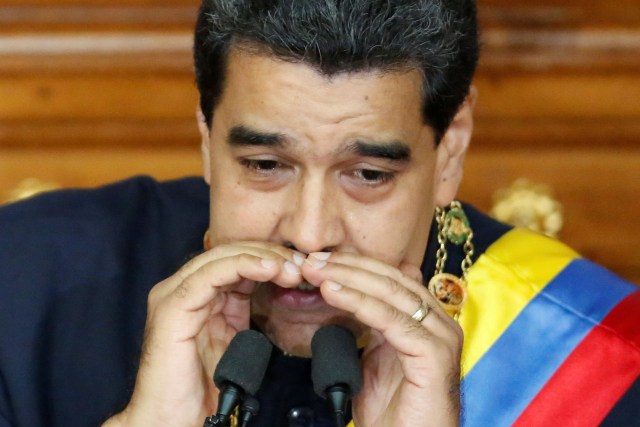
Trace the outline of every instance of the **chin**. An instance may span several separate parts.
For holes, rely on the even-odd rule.
[[[251,318],[264,334],[279,348],[288,354],[303,357],[311,357],[311,342],[315,332],[323,326],[330,325],[338,325],[347,328],[358,338],[363,337],[367,329],[348,313],[330,306],[324,301],[318,288],[311,290],[289,289],[284,289],[269,283],[260,283],[252,295],[251,306]]]
[[[308,358],[312,356],[311,351],[311,341],[315,332],[323,325],[315,324],[296,324],[288,325],[273,325],[267,333],[268,337],[276,346],[286,353],[295,356]]]
[[[262,316],[253,316],[253,319],[260,328],[271,341],[276,346],[284,352],[294,356],[308,358],[312,357],[311,348],[311,342],[315,332],[323,326],[330,325],[337,325],[342,326],[350,330],[358,339],[359,346],[363,346],[368,336],[368,329],[352,317],[344,313],[333,313],[325,315],[322,320],[318,319],[314,321],[307,319],[307,321],[295,322],[285,318],[280,318],[276,316],[269,318]],[[318,317],[318,313],[315,313],[309,317]]]

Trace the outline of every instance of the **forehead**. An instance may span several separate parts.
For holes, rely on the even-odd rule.
[[[422,77],[420,72],[414,69],[399,71],[382,72],[377,70],[338,74],[331,76],[323,75],[313,67],[304,63],[281,60],[267,54],[233,48],[229,55],[222,97],[214,113],[214,121],[220,116],[226,120],[262,120],[266,118],[273,124],[294,125],[308,127],[328,126],[348,122],[370,126],[377,121],[380,129],[390,128],[405,129],[422,126]]]

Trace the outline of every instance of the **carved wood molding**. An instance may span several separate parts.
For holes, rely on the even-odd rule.
[[[23,147],[53,148],[86,147],[90,141],[90,147],[173,147],[193,147],[197,146],[199,139],[194,110],[192,117],[180,119],[144,120],[38,120],[0,121],[0,148]]]
[[[0,73],[41,69],[41,58],[48,59],[46,70],[68,71],[72,69],[96,70],[96,59],[101,55],[110,57],[112,68],[143,72],[151,67],[155,72],[164,67],[173,70],[180,67],[184,70],[190,70],[192,32],[199,0],[86,0],[82,2],[71,0],[31,0],[25,5],[22,0],[0,0]],[[489,73],[517,69],[540,71],[568,69],[572,71],[593,72],[624,69],[640,71],[640,8],[637,0],[619,0],[612,2],[597,0],[478,0],[478,8],[484,46],[481,61],[481,72]],[[133,53],[144,59],[136,62],[131,59]],[[167,57],[176,56],[175,60],[160,59],[163,55]]]
[[[85,4],[73,4],[37,5],[32,3],[25,5],[6,5],[6,0],[1,0],[0,5],[0,32],[4,33],[15,32],[33,32],[36,27],[38,32],[61,31],[82,31],[109,30],[130,31],[154,29],[158,30],[177,29],[186,30],[192,28],[197,14],[197,7],[193,5],[164,5],[155,3],[144,5],[125,5],[109,4],[105,5]]]
[[[15,74],[35,74],[44,75],[60,73],[106,73],[110,74],[122,72],[130,73],[192,73],[192,34],[185,32],[146,32],[84,32],[59,34],[55,33],[39,33],[0,35],[0,75]]]
[[[623,70],[636,72],[640,70],[640,29],[632,30],[580,30],[535,30],[491,29],[483,33],[484,49],[481,56],[481,70],[487,72],[506,72],[514,69],[544,72],[565,70],[575,72],[594,73]]]
[[[90,71],[105,67],[114,70],[126,70],[134,72],[191,70],[192,35],[190,31],[159,32],[143,31],[110,32],[0,34],[0,74],[28,71],[45,72]],[[556,70],[591,73],[622,70],[632,72],[640,71],[640,30],[581,30],[569,31],[490,29],[483,32],[483,49],[481,57],[480,72],[489,73],[511,71],[515,69],[534,72],[546,72]],[[42,67],[44,58],[47,66]]]

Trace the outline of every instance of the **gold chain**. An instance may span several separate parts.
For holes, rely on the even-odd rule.
[[[461,263],[462,275],[463,279],[466,281],[468,272],[473,263],[472,258],[474,254],[474,246],[472,240],[473,236],[473,232],[469,231],[468,237],[464,244],[463,249],[464,249],[465,257]]]
[[[445,246],[447,238],[446,235],[446,227],[445,223],[446,219],[446,211],[438,206],[436,209],[436,221],[438,225],[438,233],[437,238],[439,245],[439,247],[436,253],[436,263],[435,274],[439,274],[443,272],[445,263],[447,258],[447,251]]]
[[[459,316],[467,296],[467,280],[468,272],[473,263],[474,246],[472,241],[473,233],[461,204],[455,200],[445,209],[437,207],[435,217],[438,227],[437,239],[439,247],[436,253],[436,265],[434,275],[429,282],[428,287],[430,291],[436,298],[442,307],[457,320]],[[464,257],[461,263],[462,278],[448,273],[443,273],[448,254],[446,247],[447,241],[457,245],[463,244]]]

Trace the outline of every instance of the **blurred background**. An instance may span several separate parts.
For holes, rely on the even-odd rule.
[[[589,257],[635,283],[640,283],[640,57],[640,0],[478,0],[484,46],[476,82],[479,92],[475,137],[466,162],[466,173],[460,197],[506,221],[521,224],[558,237]],[[200,173],[199,139],[194,117],[197,100],[191,61],[191,36],[198,0],[0,0],[0,204],[51,188],[90,187],[142,173],[165,179]]]

